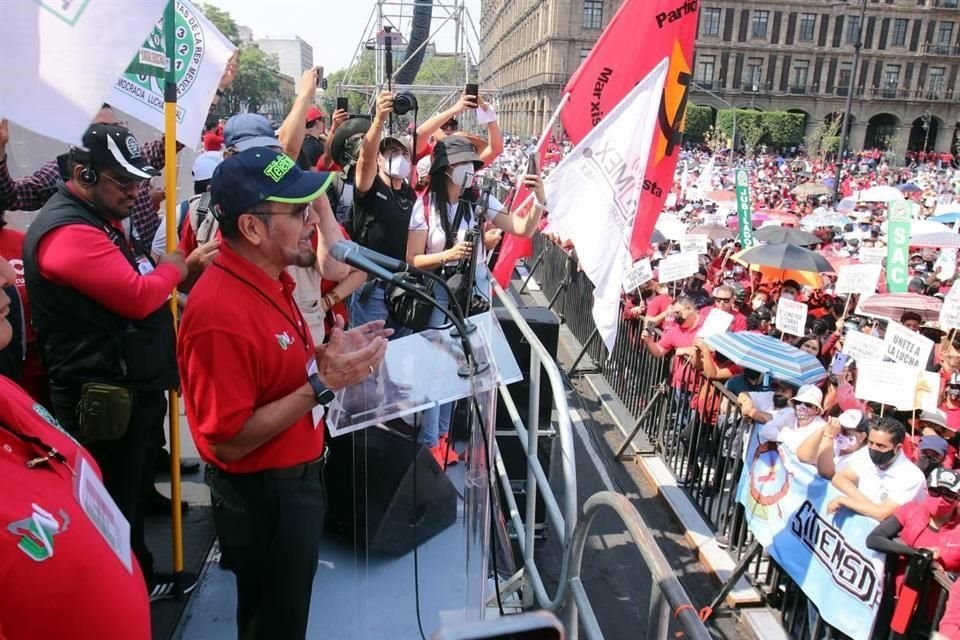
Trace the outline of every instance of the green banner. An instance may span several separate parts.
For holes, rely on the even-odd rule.
[[[153,30],[137,53],[124,73],[146,77],[163,78],[166,70],[167,60],[165,53],[163,39],[164,35],[159,26],[154,26]]]
[[[742,249],[750,248],[756,244],[752,224],[752,211],[749,188],[749,175],[747,171],[743,169],[738,169],[735,175],[735,189],[739,228],[739,238]]]
[[[913,203],[902,200],[890,202],[888,206],[887,239],[887,259],[886,268],[887,290],[892,293],[906,293],[908,289],[909,274],[908,270],[909,256],[909,245],[911,220],[913,216]]]

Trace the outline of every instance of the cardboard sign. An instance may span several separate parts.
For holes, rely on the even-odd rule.
[[[880,247],[863,247],[858,251],[857,256],[860,263],[867,264],[875,264],[882,265],[887,255],[887,249]]]
[[[840,269],[835,287],[835,292],[840,295],[853,294],[860,294],[869,295],[875,293],[879,279],[881,268],[879,264],[862,264],[860,265],[848,265]]]
[[[948,280],[954,277],[956,273],[957,259],[957,249],[952,249],[944,248],[941,251],[934,264],[934,272],[940,280]]]
[[[685,235],[680,245],[681,253],[707,254],[708,237],[706,235],[696,234],[692,234],[688,235]]]
[[[734,315],[715,308],[710,310],[697,335],[700,337],[705,338],[724,333],[726,333],[734,319]]]
[[[854,359],[858,364],[864,362],[878,362],[883,360],[885,353],[885,346],[882,339],[857,331],[846,333],[843,339],[843,347],[841,351]]]
[[[699,269],[699,261],[697,253],[683,253],[675,255],[669,256],[660,261],[658,266],[659,274],[659,282],[665,283],[683,279],[695,274]]]
[[[960,328],[960,288],[955,283],[951,288],[945,298],[943,305],[940,310],[939,323],[940,328],[946,330],[951,329]]]
[[[890,319],[885,333],[884,348],[886,357],[894,361],[915,369],[924,369],[928,362],[933,346],[933,341],[917,333]]]
[[[653,278],[653,273],[649,258],[645,258],[635,262],[633,266],[624,274],[623,283],[623,289],[625,293],[630,293],[640,286]]]
[[[801,337],[805,335],[805,329],[808,307],[806,304],[786,299],[780,299],[777,304],[777,310],[775,322],[776,329],[790,335]]]

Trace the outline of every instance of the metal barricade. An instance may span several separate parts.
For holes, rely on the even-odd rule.
[[[538,234],[534,241],[536,259],[531,271],[553,308],[565,310],[564,322],[583,347],[570,370],[572,374],[588,354],[596,372],[600,373],[635,420],[635,427],[616,455],[624,456],[636,435],[643,432],[656,454],[666,463],[729,553],[743,565],[749,579],[762,592],[769,607],[779,610],[785,631],[798,640],[845,637],[822,620],[797,585],[765,554],[754,553],[754,539],[745,525],[742,506],[735,500],[744,462],[743,455],[752,422],[742,416],[735,397],[718,381],[710,380],[684,360],[671,354],[656,359],[640,341],[641,322],[621,317],[617,344],[610,354],[599,339],[590,311],[593,305],[592,284],[578,268],[575,255]],[[914,619],[906,637],[924,637],[929,627],[939,624],[953,579],[938,569],[932,572],[918,601],[933,597],[938,601],[932,620]],[[876,638],[895,637],[883,631]]]
[[[581,620],[586,636],[591,640],[601,640],[603,636],[579,576],[586,540],[595,515],[603,508],[612,509],[619,516],[650,571],[653,583],[651,591],[651,612],[659,629],[667,630],[671,612],[687,638],[707,640],[710,636],[640,515],[625,497],[603,491],[589,498],[584,507],[583,519],[578,521],[575,461],[571,419],[564,384],[557,364],[524,320],[508,295],[494,282],[494,292],[530,346],[528,426],[524,426],[507,386],[500,386],[500,397],[513,423],[527,459],[526,496],[525,514],[520,514],[499,450],[495,445],[494,472],[500,480],[511,523],[516,533],[523,559],[523,568],[500,585],[500,595],[508,595],[522,589],[524,596],[524,607],[536,606],[563,614],[569,638],[576,640]],[[551,386],[556,410],[556,430],[562,452],[560,466],[563,493],[562,504],[555,497],[547,475],[538,457],[539,395],[543,372]],[[549,524],[560,538],[564,552],[557,592],[552,598],[548,594],[534,556],[535,506],[538,493],[542,497]]]

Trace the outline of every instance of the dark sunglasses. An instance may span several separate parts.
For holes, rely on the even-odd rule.
[[[950,502],[956,502],[960,499],[960,495],[939,487],[928,488],[929,495],[933,497],[941,497]]]
[[[718,303],[726,303],[731,302],[733,298],[731,297],[715,297],[714,300]]]
[[[812,403],[806,402],[795,402],[794,404],[797,406],[802,406],[808,408],[818,409],[820,408],[816,405]]]

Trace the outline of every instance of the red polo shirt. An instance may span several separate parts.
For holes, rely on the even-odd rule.
[[[315,352],[310,333],[293,300],[294,281],[286,272],[281,272],[278,280],[236,253],[224,242],[217,258],[204,272],[192,290],[181,325],[178,344],[178,358],[188,422],[200,455],[204,460],[232,473],[249,473],[267,469],[284,468],[318,458],[324,450],[324,424],[315,427],[309,411],[278,435],[236,462],[225,463],[214,456],[211,445],[233,438],[256,410],[293,392],[307,381],[306,369]]]
[[[53,417],[10,380],[0,377],[0,423],[8,428],[0,427],[0,475],[5,489],[0,493],[0,626],[0,637],[45,639],[70,637],[80,640],[147,640],[151,637],[149,604],[143,577],[136,559],[132,559],[132,571],[128,572],[79,505],[74,495],[74,477],[65,464],[53,461],[28,468],[25,463],[45,453],[41,447],[25,442],[8,429],[27,437],[35,437],[62,453],[74,470],[81,454],[100,477],[96,463],[75,441],[53,426]]]

